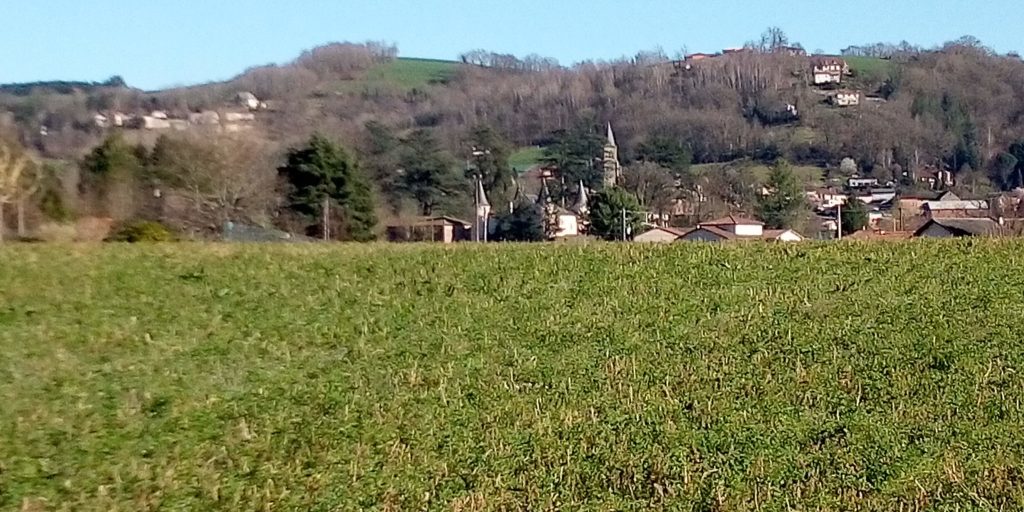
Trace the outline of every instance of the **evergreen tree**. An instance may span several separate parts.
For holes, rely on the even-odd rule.
[[[530,202],[520,201],[512,211],[498,216],[493,220],[495,229],[491,239],[495,241],[520,242],[538,242],[546,239],[543,213],[540,207]]]
[[[807,205],[800,185],[787,162],[779,161],[772,169],[768,180],[765,186],[767,193],[758,199],[758,214],[768,229],[786,229],[792,227],[801,212]]]
[[[555,188],[552,192],[556,200],[569,196],[571,187],[564,190],[557,188],[562,184],[575,184],[582,180],[587,188],[598,189],[603,185],[603,172],[600,162],[604,140],[593,128],[591,123],[579,122],[570,130],[560,130],[553,133],[553,143],[545,147],[543,159],[544,164],[557,168],[561,181],[550,184]]]
[[[841,209],[841,228],[844,236],[851,234],[864,229],[869,224],[869,216],[865,204],[859,199],[853,197],[845,203]]]
[[[398,189],[405,195],[416,201],[423,215],[432,215],[436,208],[452,202],[468,190],[467,182],[455,172],[455,166],[451,157],[441,149],[438,143],[427,130],[416,130],[403,140],[399,158],[400,172],[398,179]]]
[[[638,231],[643,219],[638,212],[640,208],[635,196],[617,186],[599,191],[593,198],[591,205],[590,219],[591,223],[591,234],[609,240],[621,240],[623,232],[623,210],[625,210],[625,231],[628,238]]]
[[[83,158],[82,167],[84,174],[81,184],[85,190],[92,193],[101,203],[101,208],[108,215],[117,220],[124,220],[134,217],[142,201],[141,186],[146,176],[144,164],[148,159],[144,148],[129,145],[118,133],[113,133]]]
[[[322,230],[324,207],[334,205],[335,215],[331,218],[340,218],[343,227],[340,238],[357,241],[368,241],[374,239],[373,231],[377,221],[374,211],[374,203],[369,183],[355,164],[344,150],[320,134],[314,134],[303,148],[288,151],[287,162],[278,171],[289,186],[288,197],[289,209],[305,217]],[[328,219],[329,228],[333,227],[333,220]]]
[[[494,204],[507,204],[514,194],[515,182],[515,174],[508,162],[510,151],[508,142],[497,132],[488,126],[482,125],[474,128],[469,135],[465,143],[469,152],[466,159],[472,164],[466,171],[466,178],[471,180],[479,174],[489,200]]]

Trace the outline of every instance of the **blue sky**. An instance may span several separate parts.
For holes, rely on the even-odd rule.
[[[49,0],[43,1],[1,0],[4,29],[0,31],[0,83],[56,79],[101,80],[120,73],[131,85],[148,89],[230,78],[251,65],[290,61],[302,50],[330,41],[386,40],[398,44],[402,56],[454,58],[463,51],[478,48],[517,54],[539,53],[567,64],[586,59],[610,59],[661,45],[670,55],[683,46],[693,52],[736,46],[756,37],[768,25],[778,25],[807,48],[834,52],[850,44],[904,40],[929,46],[970,33],[1001,52],[1024,50],[1024,39],[1019,34],[1024,15],[1017,0],[773,0],[636,0],[631,2],[599,0],[291,0]]]

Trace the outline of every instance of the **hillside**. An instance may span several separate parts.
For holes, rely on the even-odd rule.
[[[337,91],[346,93],[372,94],[382,92],[402,92],[406,93],[416,89],[424,89],[432,85],[443,85],[453,78],[458,67],[458,63],[444,60],[408,58],[398,58],[390,62],[379,64],[371,68],[362,76],[357,79],[339,82]]]
[[[945,243],[638,247],[625,245],[432,247],[426,246],[12,246],[2,249],[0,325],[0,462],[0,509],[383,510],[645,510],[662,507],[689,510],[1018,510],[1024,507],[1022,412],[1024,345],[1019,242],[968,241]]]

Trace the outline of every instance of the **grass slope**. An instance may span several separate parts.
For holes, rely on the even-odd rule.
[[[387,63],[376,66],[367,71],[366,75],[357,80],[346,82],[339,85],[339,90],[343,92],[373,92],[385,90],[389,91],[408,92],[414,89],[422,89],[434,84],[443,83],[453,77],[458,67],[459,63],[452,61],[410,58],[399,58]]]
[[[511,154],[509,158],[509,165],[517,172],[521,173],[540,163],[544,154],[544,149],[540,147],[532,146],[528,147],[523,147],[518,149]]]
[[[0,256],[0,509],[133,510],[498,510],[503,509],[676,510],[1018,510],[1024,507],[1024,341],[1022,243],[968,241],[878,245],[592,246],[153,246],[5,247]]]

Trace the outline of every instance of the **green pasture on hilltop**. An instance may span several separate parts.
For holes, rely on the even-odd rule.
[[[917,241],[891,244],[840,243],[641,246],[624,244],[443,246],[417,245],[7,245],[0,253],[0,510],[732,510],[1019,510],[1024,508],[1024,244],[1013,241]]]
[[[432,85],[443,83],[453,78],[459,65],[457,62],[431,59],[407,58],[399,58],[392,61],[372,67],[367,71],[365,75],[355,80],[339,83],[339,90],[343,92],[378,92],[382,91],[403,92],[408,92],[414,89],[423,89]]]

